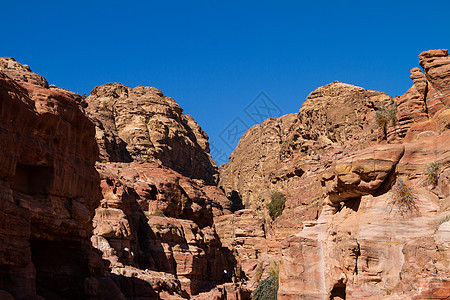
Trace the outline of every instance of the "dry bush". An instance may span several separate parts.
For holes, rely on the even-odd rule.
[[[439,163],[437,162],[432,162],[426,167],[425,172],[427,180],[428,183],[431,184],[436,185],[438,181],[439,177],[439,173],[441,169],[441,167]]]
[[[404,215],[410,212],[418,210],[415,202],[415,193],[414,189],[406,184],[402,178],[397,178],[396,182],[390,191],[392,195],[391,205],[397,207],[399,210],[400,214]]]

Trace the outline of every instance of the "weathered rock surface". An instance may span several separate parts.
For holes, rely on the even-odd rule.
[[[209,154],[208,138],[192,117],[185,115],[176,102],[154,87],[129,88],[116,82],[97,87],[87,99],[69,91],[50,85],[28,67],[8,58],[0,58],[0,215],[0,299],[72,298],[86,299],[248,299],[258,280],[265,277],[274,262],[281,261],[279,299],[448,299],[450,295],[450,103],[450,64],[447,50],[430,50],[419,55],[424,74],[417,67],[411,70],[413,85],[405,94],[394,99],[383,93],[337,82],[318,88],[309,95],[299,113],[268,120],[251,128],[242,138],[229,163],[221,167],[220,188],[216,187],[217,169]],[[392,186],[399,177],[413,190],[413,203],[406,212],[396,205]],[[272,221],[266,208],[273,192],[282,192],[286,197],[285,208],[281,216]],[[396,116],[382,128],[375,121],[376,111],[393,104],[397,106]],[[438,162],[438,180],[432,183],[427,180],[426,167]],[[94,127],[102,161],[94,165],[98,155]],[[225,279],[223,270],[227,270],[235,282]],[[83,115],[84,108],[95,126]]]
[[[382,93],[336,82],[320,88],[310,94],[297,115],[288,115],[278,119],[270,119],[253,127],[242,137],[228,164],[221,166],[220,185],[231,199],[254,211],[266,225],[262,245],[266,245],[258,253],[259,262],[237,252],[240,265],[264,263],[281,258],[279,298],[284,299],[443,299],[450,296],[448,258],[449,174],[450,130],[450,113],[448,101],[448,55],[446,50],[433,50],[420,54],[420,64],[424,69],[424,74],[417,68],[411,69],[411,78],[415,84],[405,94],[394,99]],[[391,188],[397,178],[401,178],[414,189],[415,203],[408,214],[401,213],[394,203]],[[273,191],[281,191],[287,198],[283,214],[271,222],[265,208]],[[384,107],[393,107],[393,100],[396,104],[396,118],[387,120],[385,131],[375,121],[376,112]],[[439,179],[436,185],[426,182],[426,169],[433,162],[440,164]],[[236,228],[245,223],[236,216],[222,216],[233,221]],[[230,225],[223,225],[227,234],[232,232]],[[254,274],[255,270],[247,269],[248,274]]]
[[[436,187],[426,183],[424,170],[431,162],[439,162],[446,174],[450,166],[450,131],[439,136],[425,137],[411,143],[404,144],[405,149],[402,157],[398,160],[398,155],[385,155],[383,160],[375,163],[381,165],[372,169],[375,174],[383,174],[390,173],[395,176],[374,176],[372,180],[367,181],[372,188],[361,190],[360,185],[355,187],[354,180],[350,180],[350,184],[346,184],[345,176],[340,191],[340,206],[333,205],[336,189],[327,189],[329,201],[324,207],[318,221],[310,224],[299,233],[290,237],[284,241],[279,295],[281,299],[332,299],[336,297],[358,299],[395,299],[399,297],[403,299],[445,299],[450,296],[450,281],[448,249],[447,247],[450,237],[447,232],[449,210],[448,183],[445,177],[441,176]],[[415,206],[406,215],[401,213],[392,201],[393,193],[388,191],[395,177],[409,178],[408,185],[414,188]],[[365,152],[353,153],[353,167],[363,165],[374,166],[374,162]],[[347,159],[337,161],[334,170],[336,178],[342,176],[342,170],[350,170]],[[375,146],[372,151],[386,151],[386,146]],[[385,184],[387,189],[374,188]],[[389,157],[394,158],[393,162],[388,164]],[[363,197],[357,198],[360,193]]]
[[[188,178],[170,169],[154,163],[136,163],[98,163],[97,168],[101,174],[103,198],[93,220],[94,228],[92,240],[94,246],[103,252],[103,257],[111,262],[112,272],[119,275],[135,274],[135,277],[151,283],[152,289],[157,291],[160,297],[167,292],[184,297],[210,289],[223,280],[223,270],[232,270],[235,264],[234,259],[222,245],[212,227],[214,219],[230,211],[231,203],[217,187],[203,185],[201,181]],[[157,280],[159,275],[171,280]]]
[[[267,251],[267,242],[265,236],[263,221],[258,217],[254,211],[247,209],[237,211],[233,214],[228,214],[215,218],[215,227],[223,246],[233,249],[233,254],[238,260],[234,271],[238,280],[246,276],[250,279],[250,284],[255,282],[254,276],[254,272],[258,264],[263,260],[268,258],[263,256]]]
[[[166,96],[159,90],[153,87],[145,87],[139,86],[133,89],[118,83],[109,83],[95,88],[86,99],[87,106],[86,112],[96,125],[97,139],[100,149],[100,161],[125,162],[135,161],[142,162],[149,162],[153,161],[168,167],[188,177],[202,179],[208,184],[215,184],[218,179],[217,167],[209,153],[208,136],[194,120],[191,116],[183,114],[181,107],[171,98]]]
[[[419,63],[424,70],[428,81],[427,88],[427,94],[426,99],[427,109],[430,115],[433,116],[440,110],[445,107],[448,107],[450,99],[450,57],[448,54],[448,50],[442,49],[438,50],[431,50],[423,52],[419,56]]]
[[[379,134],[374,119],[376,109],[392,101],[386,94],[338,82],[334,82],[311,92],[297,115],[292,114],[276,119],[268,119],[261,124],[253,126],[241,139],[237,147],[230,157],[230,162],[222,166],[220,170],[221,176],[220,185],[229,197],[236,202],[240,202],[247,208],[254,210],[267,226],[266,235],[267,251],[262,253],[257,257],[266,264],[273,260],[278,260],[281,254],[281,244],[284,239],[302,230],[303,222],[317,219],[323,199],[321,176],[336,159],[352,149],[360,149],[376,141]],[[266,208],[273,192],[282,192],[286,197],[285,212],[272,223]],[[252,260],[251,265],[259,263]],[[248,258],[237,258],[245,261]],[[252,276],[254,270],[248,276]]]
[[[404,138],[413,125],[426,121],[444,108],[448,107],[450,96],[450,57],[447,50],[432,50],[423,52],[419,56],[419,63],[424,70],[425,74],[418,68],[412,68],[410,77],[414,83],[412,87],[403,95],[395,98],[397,106],[397,121],[395,125],[390,127],[388,131],[388,139],[392,141],[398,138]]]
[[[241,139],[236,149],[231,155],[229,163],[221,167],[221,178],[220,185],[230,197],[234,190],[240,197],[246,207],[258,210],[264,210],[266,204],[270,199],[271,192],[281,190],[286,192],[299,186],[299,181],[303,174],[313,165],[323,164],[320,160],[321,156],[333,157],[341,153],[343,149],[362,148],[377,140],[378,132],[374,121],[375,109],[392,100],[386,94],[338,82],[334,82],[312,92],[308,97],[297,115],[292,114],[276,119],[265,120],[261,125],[254,125]]]
[[[94,299],[109,297],[115,293],[120,300],[120,292],[112,281],[108,278],[100,256],[91,245],[89,240],[92,230],[91,219],[100,199],[99,178],[94,166],[98,153],[93,125],[79,109],[77,103],[64,93],[48,89],[41,85],[35,85],[34,77],[20,76],[25,82],[17,83],[0,70],[0,178],[0,213],[1,217],[0,234],[0,290],[6,291],[16,299],[24,299],[28,297],[39,299],[38,295],[51,299],[58,297]],[[13,68],[18,66],[12,60]]]
[[[41,86],[47,88],[49,87],[49,85],[45,78],[38,74],[31,71],[31,69],[28,65],[24,65],[16,61],[12,58],[6,57],[0,57],[0,70],[10,78],[16,81],[21,82],[25,82]]]

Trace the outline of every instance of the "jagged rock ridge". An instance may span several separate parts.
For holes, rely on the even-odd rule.
[[[86,99],[86,112],[96,125],[96,135],[100,150],[100,161],[125,162],[135,161],[142,162],[157,162],[187,176],[204,180],[208,184],[215,184],[218,179],[217,167],[209,152],[208,136],[194,120],[192,116],[183,114],[181,107],[171,98],[166,96],[157,88],[139,86],[133,89],[118,83],[109,83],[95,88]]]
[[[309,95],[296,117],[288,116],[267,120],[253,127],[242,137],[228,164],[221,167],[221,185],[229,196],[239,199],[265,219],[266,228],[264,238],[259,245],[266,245],[266,251],[259,251],[256,258],[237,253],[238,258],[253,264],[254,271],[258,262],[265,265],[272,260],[281,261],[279,299],[445,299],[450,296],[449,249],[450,234],[448,229],[450,210],[449,171],[450,111],[448,101],[449,78],[449,58],[447,50],[430,50],[419,55],[424,74],[417,67],[411,70],[412,87],[403,95],[393,99],[384,93],[366,90],[351,85],[335,82],[317,89]],[[392,187],[398,179],[413,188],[414,204],[407,213],[395,205]],[[282,191],[287,197],[286,206],[282,215],[272,222],[269,218],[265,207],[273,191]],[[381,124],[376,122],[376,114],[387,107],[396,108],[394,117]],[[439,166],[437,183],[427,181],[427,169],[432,163]],[[246,222],[237,219],[233,226],[238,227]],[[284,123],[292,119],[290,125]]]

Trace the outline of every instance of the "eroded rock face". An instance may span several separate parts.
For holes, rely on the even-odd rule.
[[[404,94],[395,98],[397,106],[397,118],[395,126],[391,126],[388,130],[388,139],[391,141],[404,138],[413,125],[424,122],[431,118],[438,112],[448,106],[450,95],[450,58],[447,50],[432,50],[424,52],[419,55],[419,63],[425,73],[418,68],[412,68],[410,77],[414,83],[412,87]],[[423,126],[421,131],[424,131]]]
[[[94,297],[108,297],[115,293],[120,297],[120,292],[111,280],[106,277],[105,269],[100,256],[92,247],[89,240],[92,230],[91,219],[100,199],[99,178],[94,166],[98,153],[93,125],[79,109],[77,103],[64,93],[45,88],[45,84],[35,86],[34,75],[20,77],[24,82],[16,82],[0,70],[0,187],[0,213],[1,217],[0,236],[0,289],[8,292],[17,299],[39,295],[50,299],[56,294],[65,297],[90,298]],[[18,67],[14,61],[9,61],[14,67]]]
[[[283,155],[288,157],[297,151],[311,153],[315,152],[311,144],[320,144],[316,146],[323,147],[333,143],[342,146],[347,149],[360,149],[369,145],[371,141],[376,141],[378,136],[378,128],[374,121],[375,111],[380,108],[391,102],[393,98],[382,92],[374,91],[336,81],[325,86],[317,88],[307,97],[298,114],[295,123],[290,130],[287,139],[283,146]]]
[[[351,154],[344,158],[337,160],[333,169],[324,174],[323,179],[330,201],[334,203],[338,204],[342,201],[358,198],[364,195],[372,194],[378,191],[382,192],[380,189],[388,176],[392,174],[399,161],[404,153],[404,146],[400,144],[392,145],[374,146]]]
[[[338,82],[334,82],[312,92],[308,97],[297,115],[292,114],[276,119],[270,119],[249,129],[247,133],[242,137],[236,149],[230,157],[230,162],[221,168],[221,178],[220,185],[229,196],[236,190],[245,206],[257,210],[264,210],[266,204],[270,199],[271,192],[281,190],[287,193],[299,184],[298,179],[313,165],[323,164],[324,160],[320,161],[321,155],[330,158],[339,154],[345,149],[362,148],[377,140],[378,132],[374,119],[375,109],[391,101],[390,97],[384,93],[370,90]]]
[[[209,153],[208,137],[191,116],[183,114],[181,107],[171,98],[166,96],[159,90],[153,87],[145,87],[139,86],[133,89],[118,83],[109,83],[95,88],[86,100],[87,105],[86,112],[96,125],[97,139],[100,149],[100,161],[125,162],[135,161],[142,162],[149,162],[153,161],[168,167],[189,177],[202,179],[209,184],[217,183],[218,177],[217,167]]]
[[[321,179],[326,170],[335,160],[344,156],[350,150],[363,148],[377,141],[379,133],[374,120],[376,109],[392,101],[391,97],[381,92],[373,91],[338,82],[334,82],[311,92],[298,114],[290,114],[277,119],[268,119],[261,124],[253,126],[241,139],[228,164],[220,167],[221,179],[219,184],[230,198],[255,211],[266,225],[267,229],[265,234],[267,250],[259,255],[259,259],[264,265],[273,260],[279,260],[282,241],[289,236],[301,231],[305,222],[317,219],[324,199]],[[271,220],[266,208],[273,192],[281,192],[287,197],[283,214],[274,221]],[[248,275],[252,277],[254,269]],[[252,264],[258,264],[255,259]],[[241,260],[248,260],[242,256]]]
[[[111,262],[112,272],[119,275],[124,275],[136,273],[136,277],[147,282],[152,282],[151,287],[162,297],[166,292],[185,297],[210,289],[222,281],[223,270],[232,270],[235,264],[232,257],[222,246],[212,226],[214,219],[230,211],[231,203],[217,187],[203,185],[202,181],[188,178],[170,169],[154,163],[98,163],[97,168],[101,174],[103,198],[93,220],[94,228],[92,240],[94,246],[103,252],[103,257]],[[162,280],[157,277],[162,276],[171,280]],[[126,295],[132,295],[130,291],[125,291]]]
[[[431,50],[423,52],[419,55],[419,63],[424,70],[428,81],[426,101],[429,114],[433,116],[441,109],[448,106],[450,99],[450,57],[448,54],[448,50],[444,49],[438,50]]]
[[[392,201],[393,193],[386,189],[365,189],[361,198],[355,201],[354,192],[359,193],[360,188],[354,186],[354,179],[348,184],[341,185],[340,207],[336,210],[332,199],[335,189],[328,189],[329,202],[324,206],[319,220],[284,241],[279,295],[281,299],[326,299],[336,297],[357,299],[361,298],[388,299],[401,296],[405,299],[444,299],[450,295],[450,275],[448,265],[448,249],[446,245],[450,239],[446,231],[449,201],[448,192],[442,193],[441,188],[447,185],[447,178],[440,178],[436,186],[426,183],[424,170],[430,163],[438,161],[446,173],[450,165],[450,158],[448,150],[450,146],[450,132],[437,136],[419,138],[416,142],[400,145],[405,147],[404,153],[397,164],[393,164],[396,178],[410,178],[407,183],[414,191],[415,207],[403,215]],[[368,165],[374,165],[364,152],[355,152],[352,157],[360,166],[364,160]],[[335,173],[340,174],[342,169],[350,170],[346,160],[336,161]],[[393,182],[394,178],[376,176],[370,182],[377,182],[377,178],[381,181],[381,185]],[[376,146],[372,151],[385,151],[387,146]],[[389,168],[385,167],[374,173],[383,174]]]
[[[254,211],[247,209],[243,209],[231,214],[224,215],[216,218],[215,223],[215,227],[223,246],[233,249],[233,255],[238,259],[235,272],[239,279],[245,275],[251,280],[250,285],[256,281],[254,277],[254,272],[258,264],[264,259],[264,253],[267,253],[267,243],[264,230],[264,224]]]
[[[265,223],[264,240],[259,244],[266,246],[258,254],[258,261],[237,253],[238,259],[243,266],[247,263],[266,265],[268,261],[281,259],[279,298],[285,299],[442,299],[449,297],[448,242],[447,226],[449,211],[449,129],[450,115],[447,100],[448,55],[446,50],[427,51],[420,55],[420,64],[424,69],[424,74],[417,68],[411,69],[411,78],[415,84],[403,95],[394,99],[385,94],[336,82],[318,89],[309,95],[298,115],[266,120],[260,125],[252,127],[241,139],[228,164],[221,167],[221,186],[232,199],[250,209]],[[396,207],[391,189],[399,177],[414,190],[415,203],[408,214]],[[282,215],[273,221],[269,219],[265,207],[273,191],[279,191],[286,195],[286,204]],[[396,118],[388,119],[384,133],[375,120],[376,112],[384,107],[393,107],[396,102]],[[435,185],[426,180],[426,168],[436,162],[440,165],[439,181]],[[237,217],[223,216],[234,228],[246,223]],[[254,275],[256,270],[247,267],[247,274]],[[227,232],[232,232],[230,225],[223,225]]]
[[[45,88],[49,88],[49,85],[45,78],[38,74],[31,71],[31,69],[28,65],[24,65],[18,62],[12,58],[6,57],[0,57],[0,70],[10,78],[16,81],[21,82],[25,82],[41,86]]]

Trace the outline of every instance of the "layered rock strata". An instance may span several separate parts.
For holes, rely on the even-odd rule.
[[[270,119],[253,127],[242,137],[228,164],[221,166],[221,185],[228,196],[254,211],[266,224],[264,234],[266,251],[258,252],[259,263],[281,259],[279,299],[399,299],[445,299],[449,297],[448,248],[449,238],[447,228],[449,211],[448,168],[450,110],[448,108],[448,54],[446,50],[433,50],[422,53],[419,57],[424,74],[417,67],[410,71],[414,84],[405,94],[394,99],[381,92],[370,91],[338,82],[319,88],[309,95],[297,116],[288,115],[278,119]],[[414,203],[408,213],[396,206],[393,186],[398,178],[413,189]],[[266,206],[273,191],[282,192],[286,197],[285,208],[281,216],[272,222],[267,213]],[[383,108],[393,109],[393,116],[387,116],[383,126],[375,121],[377,113],[383,112]],[[439,180],[431,184],[426,174],[432,165],[438,166]],[[258,263],[246,257],[246,262]],[[238,217],[234,227],[239,228]]]
[[[123,162],[135,161],[140,162],[156,162],[172,169],[186,176],[203,180],[208,184],[215,184],[218,179],[217,167],[209,152],[208,136],[194,120],[191,115],[185,115],[179,105],[171,98],[166,96],[157,88],[139,86],[133,89],[118,83],[109,83],[104,85],[96,87],[86,99],[86,112],[96,126],[96,135],[100,150],[100,161]]]
[[[19,82],[12,79],[0,70],[0,138],[2,142],[0,146],[0,213],[2,222],[0,228],[0,289],[12,299],[32,299],[42,299],[35,295],[50,299],[61,298],[96,299],[117,294],[119,300],[121,294],[113,282],[106,276],[105,267],[100,256],[91,245],[89,237],[92,231],[91,219],[100,199],[99,177],[94,166],[98,153],[93,125],[79,109],[77,103],[65,93],[48,89],[39,76],[31,75],[21,76],[18,70],[8,74],[23,81]],[[8,60],[8,64],[16,66],[14,61]],[[27,73],[29,68],[24,67]]]
[[[223,281],[223,269],[231,272],[236,264],[232,255],[221,243],[213,228],[214,219],[226,213],[230,213],[231,203],[217,187],[204,185],[201,181],[190,179],[170,169],[154,163],[98,163],[96,168],[100,171],[103,197],[93,220],[94,228],[92,240],[94,246],[103,252],[103,257],[111,262],[112,273],[127,276],[134,274],[138,278],[151,283],[160,296],[167,292],[184,297],[210,289]],[[164,282],[171,282],[170,287],[164,286]],[[161,280],[160,277],[173,278],[169,280]]]

